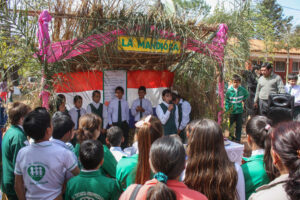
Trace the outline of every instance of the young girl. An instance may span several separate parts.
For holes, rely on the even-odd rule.
[[[239,165],[231,162],[228,157],[224,145],[224,140],[221,128],[214,120],[204,119],[198,122],[194,127],[188,138],[188,151],[187,149],[188,158],[184,182],[188,187],[202,193],[212,200],[233,200],[237,199],[244,200],[245,198],[244,179],[242,171]]]
[[[242,168],[245,180],[246,198],[247,200],[251,194],[255,192],[256,188],[257,188],[265,184],[269,183],[269,178],[266,172],[264,161],[264,156],[267,164],[270,158],[271,160],[270,154],[265,154],[265,147],[267,147],[267,142],[269,142],[269,134],[271,127],[271,120],[264,116],[255,116],[249,120],[246,126],[246,130],[248,143],[252,150],[252,155],[248,158],[242,158],[246,162],[242,166]]]
[[[97,140],[100,134],[102,121],[100,117],[94,114],[86,114],[82,116],[81,117],[79,123],[79,128],[77,132],[77,140],[78,142],[75,147],[75,153],[78,159],[79,153],[80,145],[83,141],[92,139],[93,140]],[[106,145],[103,145],[104,151],[104,162],[101,168],[105,174],[109,175],[111,177],[115,178],[116,176],[116,168],[117,162],[114,157],[111,153],[109,149]]]
[[[249,200],[263,200],[267,199],[278,200],[300,200],[300,122],[286,122],[278,125],[276,129],[271,134],[271,138],[272,148],[271,152],[273,163],[280,173],[280,176],[268,184],[262,186],[256,190],[256,193],[254,193],[250,196]]]
[[[136,154],[130,157],[122,158],[118,163],[117,167],[116,178],[119,182],[120,187],[123,191],[130,185],[134,183],[143,184],[152,177],[151,175],[151,171],[149,163],[149,153],[151,145],[154,141],[162,136],[163,132],[162,124],[159,119],[150,115],[135,124],[138,129],[139,129],[137,133],[138,150],[139,154]]]
[[[152,144],[150,152],[150,162],[151,168],[154,173],[154,179],[148,181],[142,186],[135,184],[131,186],[124,192],[120,198],[120,200],[138,199],[140,200],[151,199],[155,200],[159,199],[178,200],[189,200],[187,199],[208,200],[205,196],[199,192],[190,189],[183,183],[178,181],[178,179],[185,166],[185,151],[183,146],[179,138],[167,136],[158,139]]]

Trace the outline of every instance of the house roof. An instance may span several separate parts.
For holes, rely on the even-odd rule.
[[[253,52],[264,52],[265,48],[265,44],[263,40],[252,39],[251,41],[250,39],[250,51]],[[272,52],[271,53],[283,54],[287,54],[287,50],[284,49],[274,48]],[[291,48],[290,50],[290,54],[295,55],[300,55],[300,48]]]

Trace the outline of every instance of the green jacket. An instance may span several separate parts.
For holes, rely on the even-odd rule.
[[[232,86],[230,86],[227,91],[226,94],[225,103],[225,107],[226,111],[232,110],[231,114],[236,114],[243,113],[243,106],[242,102],[246,100],[248,97],[248,92],[244,87],[240,86],[238,87],[237,92],[236,92]]]
[[[104,155],[104,160],[103,164],[100,169],[103,173],[104,174],[106,174],[113,178],[116,178],[116,172],[117,162],[113,155],[112,154],[109,149],[106,145],[103,145]],[[79,153],[80,145],[78,142],[75,147],[75,154],[78,159],[78,165],[81,169],[82,167],[82,166],[79,159]]]
[[[21,128],[17,126],[12,125],[7,131],[4,136],[2,142],[2,161],[3,169],[1,185],[2,185],[2,191],[7,194],[7,195],[13,199],[17,199],[17,197],[14,188],[14,183],[15,179],[14,172],[15,164],[17,155],[20,149],[25,146],[25,141],[27,141],[25,134]]]
[[[245,185],[246,199],[250,197],[252,193],[254,193],[257,188],[261,186],[269,183],[270,181],[268,177],[264,167],[264,163],[263,159],[264,155],[257,155],[247,158],[242,158],[247,162],[241,166],[243,171],[245,181]]]
[[[65,200],[73,200],[92,199],[96,199],[115,200],[119,199],[120,194],[121,194],[117,186],[117,182],[113,179],[106,177],[102,174],[100,170],[96,170],[98,171],[81,171],[79,175],[74,177],[69,180],[67,184],[65,196]]]

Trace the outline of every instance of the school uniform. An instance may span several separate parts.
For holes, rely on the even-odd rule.
[[[243,158],[243,160],[247,162],[241,166],[242,168],[245,180],[246,200],[250,197],[252,193],[254,193],[257,188],[261,186],[269,183],[270,181],[266,172],[264,165],[264,151],[265,150],[261,149],[260,150],[256,150],[252,152],[252,156],[248,158]]]
[[[113,155],[117,162],[119,162],[123,157],[127,157],[129,155],[127,154],[123,151],[122,151],[121,147],[110,147],[110,151]]]
[[[92,113],[97,115],[102,119],[102,123],[101,128],[106,129],[107,127],[107,107],[103,104],[99,102],[100,103],[95,103],[94,101],[88,105],[86,110],[88,114],[89,113]],[[104,144],[106,143],[105,138],[106,140],[106,134],[100,134],[99,138],[98,139],[102,142],[100,143]]]
[[[168,180],[166,185],[172,190],[175,192],[177,200],[207,200],[207,197],[203,194],[197,191],[190,189],[182,182],[180,182],[176,180]],[[139,189],[136,199],[142,200],[146,200],[147,195],[148,191],[151,187],[153,187],[158,183],[158,179],[153,179],[148,181]],[[120,200],[129,200],[133,191],[137,185],[138,184],[133,184],[135,185],[132,185],[121,195]]]
[[[69,114],[71,118],[75,125],[74,128],[76,130],[80,127],[78,127],[79,125],[79,121],[80,117],[87,113],[85,109],[83,108],[77,109],[79,108],[73,107],[74,108],[70,109]]]
[[[16,165],[14,173],[17,175],[23,175],[24,186],[26,190],[26,199],[54,199],[61,194],[62,189],[65,179],[65,170],[70,171],[74,170],[77,166],[77,162],[72,155],[71,151],[57,145],[55,145],[49,141],[43,141],[45,142],[35,143],[21,149],[18,154],[16,161]]]
[[[179,125],[178,121],[179,117],[178,113],[178,109],[176,105],[174,105],[174,108],[170,111],[168,110],[169,104],[164,101],[156,107],[156,113],[162,124],[164,129],[164,135],[178,134],[177,133],[177,132]]]
[[[116,170],[117,162],[113,155],[110,151],[108,147],[105,145],[103,145],[104,155],[104,161],[100,169],[103,173],[103,174],[108,175],[113,178],[117,177],[116,176]],[[80,162],[79,155],[80,145],[78,142],[75,147],[75,154],[78,159],[78,164],[81,169],[82,167],[82,166]]]
[[[2,144],[2,168],[3,170],[1,184],[2,188],[2,192],[6,194],[7,195],[9,199],[17,199],[17,198],[14,187],[15,178],[14,171],[17,155],[19,151],[22,147],[26,146],[27,139],[24,132],[22,127],[20,126],[11,125],[3,137]]]
[[[177,107],[178,107],[178,112],[179,120],[178,118],[179,128],[177,128],[181,131],[180,134],[180,136],[183,142],[185,142],[186,138],[185,128],[190,121],[191,106],[188,101],[181,99],[180,100]]]
[[[152,105],[150,101],[149,100],[144,98],[143,99],[137,98],[139,99],[134,100],[132,104],[131,111],[131,113],[134,117],[135,122],[139,121],[142,117],[150,115],[153,115]],[[142,112],[137,112],[136,109],[139,105],[140,106],[146,111]]]
[[[68,181],[66,189],[65,198],[65,200],[82,199],[99,199],[112,200],[116,200],[119,198],[120,194],[119,189],[118,191],[117,183],[115,180],[102,175],[101,171],[97,170],[81,170],[80,174],[77,176]]]
[[[125,146],[126,148],[128,143],[129,129],[129,108],[127,100],[115,98],[114,99],[110,101],[108,108],[108,121],[109,125],[112,125],[120,127],[122,129],[124,137],[124,141],[122,145],[123,149]]]
[[[294,111],[293,115],[294,119],[300,114],[300,85],[296,85],[292,86],[288,84],[285,87],[286,94],[287,93],[293,96],[294,96]]]

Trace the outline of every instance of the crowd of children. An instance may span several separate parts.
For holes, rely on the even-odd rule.
[[[68,111],[65,106],[66,100],[63,95],[58,95],[57,106],[57,112],[51,117],[45,108],[38,107],[32,111],[27,105],[17,102],[12,105],[8,112],[11,126],[4,135],[2,145],[3,173],[1,189],[7,199],[117,199],[125,200],[142,199],[223,200],[243,200],[247,199],[256,200],[266,199],[283,200],[300,200],[300,122],[284,122],[272,128],[272,121],[264,116],[254,116],[246,124],[247,141],[252,150],[251,157],[243,158],[242,166],[229,160],[224,145],[224,136],[221,128],[214,120],[206,119],[190,121],[191,105],[175,92],[167,89],[162,92],[162,98],[163,102],[156,107],[156,118],[153,114],[152,106],[149,100],[145,99],[146,88],[142,86],[138,91],[139,97],[130,108],[135,120],[135,145],[128,147],[129,116],[129,107],[127,101],[123,99],[124,90],[120,87],[115,88],[116,98],[110,102],[108,107],[100,103],[101,95],[100,91],[94,91],[92,95],[93,102],[89,104],[86,110],[82,106],[82,99],[79,95],[74,97],[74,107]],[[235,140],[239,141],[241,136],[241,113],[243,113],[243,102],[248,96],[247,90],[240,86],[241,79],[237,76],[233,76],[233,85],[226,94],[226,110],[231,111],[230,124],[237,123]],[[292,95],[294,86],[289,82],[291,86],[286,86]],[[295,77],[289,76],[291,81]],[[29,138],[33,140],[30,145]]]

